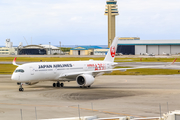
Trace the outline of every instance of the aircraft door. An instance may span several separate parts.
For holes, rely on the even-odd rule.
[[[110,64],[108,62],[106,65],[106,69],[111,69]]]
[[[30,67],[30,71],[31,75],[34,75],[35,69],[32,67]]]
[[[54,74],[58,73],[57,72],[57,68],[54,68]]]
[[[83,68],[86,72],[88,69],[87,64],[84,64],[84,68]]]
[[[22,73],[19,73],[18,75],[18,79],[20,82],[20,74]]]

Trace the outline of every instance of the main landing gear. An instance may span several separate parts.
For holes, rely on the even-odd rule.
[[[53,83],[53,87],[64,87],[64,83],[60,83],[58,81],[57,83]]]
[[[80,88],[90,88],[92,86],[80,86]]]
[[[19,91],[22,92],[24,91],[24,88],[21,86],[24,84],[20,83],[20,86]]]

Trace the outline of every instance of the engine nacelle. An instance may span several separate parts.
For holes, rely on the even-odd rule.
[[[84,74],[77,76],[76,81],[77,82],[79,86],[89,86],[93,84],[95,79],[92,75],[87,74]]]

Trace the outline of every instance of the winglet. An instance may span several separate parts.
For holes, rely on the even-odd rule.
[[[18,66],[20,65],[16,64],[16,58],[18,57],[15,57],[12,63],[14,63],[12,64]]]
[[[171,65],[175,63],[177,59],[176,57],[175,59],[172,63]]]

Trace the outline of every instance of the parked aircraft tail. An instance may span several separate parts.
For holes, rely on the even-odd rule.
[[[110,48],[109,49],[109,50],[104,60],[105,61],[114,62],[115,54],[116,54],[118,39],[120,38],[116,37],[115,37]]]

